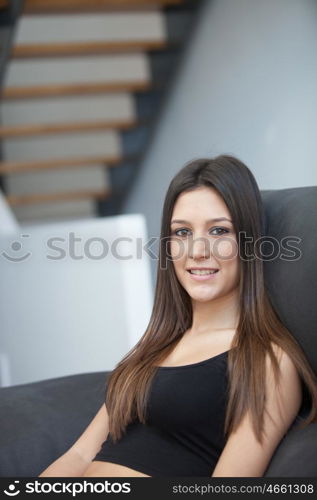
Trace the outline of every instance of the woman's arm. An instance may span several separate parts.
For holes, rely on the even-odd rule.
[[[93,459],[100,449],[102,444],[106,439],[109,431],[108,420],[108,414],[104,402],[98,412],[85,430],[73,445],[62,455],[44,470],[38,477],[81,477]]]
[[[86,462],[76,450],[70,449],[46,468],[38,477],[79,477],[83,475],[88,466],[92,462]]]
[[[230,435],[211,477],[262,477],[279,443],[286,433],[297,415],[301,405],[302,395],[300,378],[294,363],[286,353],[282,351],[280,362],[281,374],[281,390],[276,389],[271,362],[267,355],[266,392],[266,405],[264,419],[264,428],[266,435],[262,447],[255,438],[251,421],[250,411],[246,414],[236,431]]]

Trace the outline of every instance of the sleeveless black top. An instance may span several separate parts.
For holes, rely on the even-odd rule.
[[[93,460],[110,462],[123,465],[148,475],[157,477],[190,476],[211,476],[225,444],[224,433],[223,433],[228,390],[227,357],[229,350],[211,358],[194,364],[172,367],[159,367],[153,379],[149,395],[146,426],[137,419],[129,424],[122,438],[115,445],[109,435]]]

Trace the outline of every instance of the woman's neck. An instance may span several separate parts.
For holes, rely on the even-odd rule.
[[[235,289],[229,294],[223,297],[217,298],[209,302],[204,302],[192,301],[193,315],[192,325],[188,333],[191,335],[197,335],[220,330],[234,330],[237,328],[239,317],[239,300],[238,289]]]

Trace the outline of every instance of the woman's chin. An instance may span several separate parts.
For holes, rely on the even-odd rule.
[[[202,302],[207,302],[211,301],[217,297],[217,294],[213,293],[189,293],[190,296],[193,301]]]

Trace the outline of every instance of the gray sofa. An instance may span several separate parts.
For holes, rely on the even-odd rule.
[[[0,477],[21,477],[36,476],[61,454],[67,450],[88,424],[103,402],[106,382],[110,372],[80,374],[0,389]],[[280,244],[283,237],[296,237],[302,240],[288,244],[300,249],[301,255],[289,260],[290,250],[283,251],[284,257],[265,262],[265,279],[270,296],[282,320],[291,331],[304,350],[313,369],[317,374],[317,310],[316,306],[317,286],[317,187],[306,187],[262,192],[267,216],[268,232]],[[317,477],[317,423],[311,424],[303,430],[298,429],[298,424],[309,411],[309,399],[305,394],[303,404],[297,417],[277,448],[265,472],[265,477]]]

